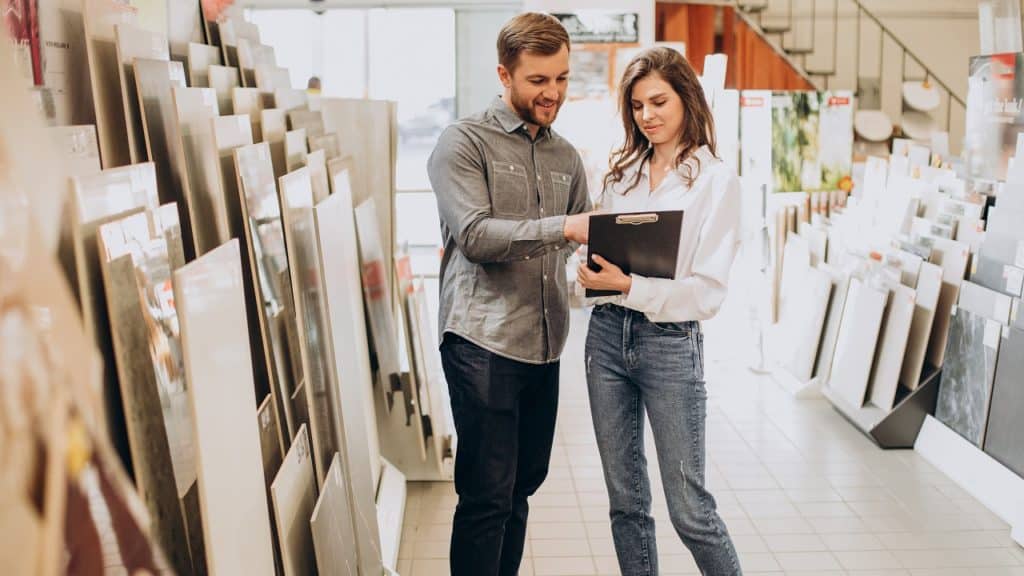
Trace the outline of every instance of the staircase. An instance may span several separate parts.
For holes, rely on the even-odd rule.
[[[874,121],[891,122],[894,135],[926,140],[929,131],[949,132],[950,150],[958,153],[963,136],[966,111],[964,93],[951,88],[951,78],[941,78],[860,0],[670,0],[657,2],[658,39],[684,41],[691,61],[699,67],[705,52],[725,52],[730,58],[727,86],[743,89],[802,90],[854,90],[858,100],[858,123],[870,115]],[[965,78],[955,78],[956,86],[966,86]],[[965,56],[962,68],[966,77],[968,64]],[[951,42],[963,41],[950,37]]]
[[[727,3],[734,7],[736,16],[761,32],[763,36],[820,90],[854,89],[858,99],[858,110],[883,110],[897,128],[897,132],[913,133],[912,122],[919,131],[923,121],[933,130],[949,132],[952,151],[958,151],[963,137],[966,108],[963,98],[951,88],[949,79],[940,78],[889,28],[859,0],[735,0]],[[927,103],[912,101],[923,95]],[[911,95],[904,93],[909,82]]]

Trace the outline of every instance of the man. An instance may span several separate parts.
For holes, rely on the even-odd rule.
[[[565,262],[578,243],[587,241],[589,200],[583,163],[575,149],[550,129],[565,98],[569,72],[569,37],[562,25],[548,14],[524,13],[510,20],[500,31],[498,41],[498,74],[505,90],[486,111],[455,123],[444,131],[429,161],[429,174],[441,214],[444,255],[441,266],[441,353],[459,439],[454,482],[459,495],[451,542],[451,571],[454,576],[515,575],[519,569],[525,537],[529,498],[547,476],[557,411],[559,360],[567,336],[569,317]]]

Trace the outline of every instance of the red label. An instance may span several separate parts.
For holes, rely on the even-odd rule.
[[[831,97],[828,102],[828,106],[846,106],[850,105],[851,101],[850,97]]]
[[[761,107],[765,106],[765,99],[762,97],[741,97],[741,107]]]
[[[1014,78],[1016,65],[1017,54],[1013,53],[1005,53],[1003,54],[996,54],[992,56],[993,69],[993,76],[996,78],[1009,80]]]
[[[384,275],[383,266],[380,261],[373,261],[363,265],[363,285],[369,300],[374,301],[382,299],[384,295]]]
[[[410,257],[406,255],[396,259],[396,269],[399,282],[406,293],[412,293],[413,289],[412,284],[413,276],[411,268],[411,264]]]

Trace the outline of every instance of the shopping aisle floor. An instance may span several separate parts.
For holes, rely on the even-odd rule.
[[[912,451],[881,451],[846,422],[823,400],[794,400],[767,377],[753,375],[742,356],[731,352],[743,323],[734,321],[732,327],[706,326],[706,367],[709,395],[708,482],[735,541],[745,574],[827,574],[943,576],[966,575],[1024,575],[1024,550],[1010,540],[1009,527]],[[608,517],[607,498],[589,411],[582,361],[587,315],[574,310],[573,327],[563,361],[558,427],[549,477],[531,503],[527,549],[521,575],[567,575],[618,574]],[[401,576],[446,575],[452,514],[457,498],[451,483],[411,483],[399,566]],[[648,445],[662,574],[698,574],[697,566],[671,529],[648,428]]]

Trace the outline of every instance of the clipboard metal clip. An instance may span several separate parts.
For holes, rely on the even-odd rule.
[[[655,223],[659,221],[659,215],[655,213],[645,213],[643,214],[629,214],[616,216],[615,222],[617,224],[640,225],[644,224]]]

